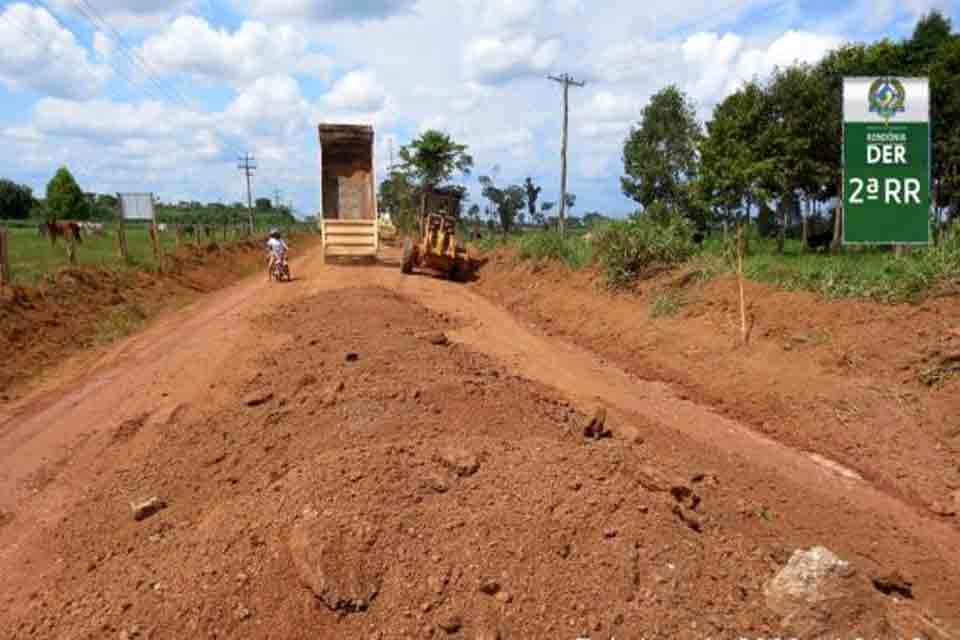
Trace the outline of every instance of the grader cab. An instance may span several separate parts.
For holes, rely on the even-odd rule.
[[[402,273],[411,274],[416,267],[443,273],[455,281],[462,273],[466,264],[466,248],[457,238],[457,224],[460,214],[460,203],[461,195],[455,191],[433,191],[422,194],[421,205],[417,220],[416,237],[405,239],[403,247]]]

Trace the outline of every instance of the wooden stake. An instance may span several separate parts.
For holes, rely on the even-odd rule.
[[[117,225],[117,235],[118,255],[125,263],[128,262],[128,255],[125,231],[124,220],[122,216],[118,218]]]
[[[10,266],[8,244],[8,230],[4,228],[0,230],[0,291],[5,287],[11,284],[12,280],[12,276]]]
[[[162,251],[161,249],[158,229],[155,221],[151,221],[149,229],[155,261],[157,265],[158,271],[162,273],[163,269]]]
[[[746,313],[745,296],[743,278],[743,228],[742,225],[737,228],[737,238],[738,278],[740,302],[741,326],[741,335],[744,346],[748,339],[748,331]]]
[[[68,261],[70,265],[77,265],[76,254],[75,240],[71,231],[68,230],[66,233],[67,236],[66,241],[66,246]]]

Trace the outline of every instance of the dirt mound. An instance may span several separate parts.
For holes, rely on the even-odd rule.
[[[261,323],[265,333],[287,332],[285,347],[256,356],[257,373],[234,385],[235,404],[206,416],[175,410],[168,419],[122,426],[83,502],[66,510],[56,527],[42,534],[44,548],[61,562],[28,594],[11,584],[0,596],[4,637],[249,638],[571,638],[768,636],[781,627],[780,617],[765,607],[765,586],[790,557],[765,523],[735,514],[717,476],[663,466],[652,451],[617,433],[621,426],[603,421],[614,437],[584,438],[588,419],[551,391],[511,374],[485,357],[431,337],[453,328],[450,321],[381,288],[339,290],[281,307]],[[930,631],[926,624],[892,622],[891,611],[912,610],[869,588],[855,593],[849,615],[827,627],[836,630],[891,628],[904,638]],[[154,496],[167,507],[138,522],[131,516],[129,504]]]
[[[699,404],[707,405],[794,448],[818,453],[841,463],[874,484],[938,516],[960,485],[960,431],[956,417],[960,412],[960,305],[955,295],[930,299],[919,305],[885,305],[853,300],[827,301],[815,295],[749,282],[745,291],[753,330],[749,346],[740,347],[739,295],[735,278],[722,277],[703,283],[683,272],[673,272],[640,283],[636,294],[611,295],[598,286],[597,273],[573,272],[559,264],[520,262],[508,250],[492,254],[473,289],[534,324],[547,335],[562,337],[601,355],[641,378],[668,382]]]
[[[83,267],[70,267],[53,274],[43,284],[31,289],[17,288],[8,296],[0,298],[0,359],[5,364],[0,369],[0,402],[12,400],[18,386],[27,382],[38,372],[81,350],[105,344],[134,330],[145,320],[160,311],[185,303],[196,294],[216,290],[263,267],[263,250],[258,242],[248,241],[221,247],[213,245],[204,248],[182,247],[176,256],[167,257],[164,274]],[[311,235],[298,239],[305,247],[320,241]]]

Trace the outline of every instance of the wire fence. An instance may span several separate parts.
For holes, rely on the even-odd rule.
[[[62,268],[75,265],[111,269],[138,269],[161,272],[172,257],[200,251],[205,253],[252,240],[263,241],[269,229],[277,225],[255,224],[252,234],[248,223],[217,224],[133,223],[128,221],[123,226],[112,223],[62,222],[17,221],[0,221],[0,283],[3,287],[32,285],[52,276]],[[303,223],[280,226],[286,235],[317,232],[315,226]]]

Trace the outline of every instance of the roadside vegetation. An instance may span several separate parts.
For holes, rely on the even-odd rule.
[[[869,44],[849,43],[829,53],[816,65],[799,64],[777,69],[767,78],[750,80],[716,106],[705,126],[698,121],[696,104],[674,85],[654,94],[624,142],[622,192],[637,203],[638,210],[625,220],[609,220],[595,213],[589,223],[571,217],[565,236],[556,231],[555,220],[540,215],[516,234],[515,216],[536,209],[536,200],[522,201],[527,189],[514,188],[507,199],[487,190],[493,179],[482,180],[490,205],[486,209],[486,235],[477,245],[488,249],[502,243],[514,246],[519,260],[557,260],[574,269],[594,268],[610,289],[629,289],[639,280],[667,269],[684,268],[702,281],[736,269],[736,228],[744,229],[744,274],[751,279],[785,288],[813,291],[830,298],[856,297],[885,302],[916,300],[944,285],[960,281],[960,83],[960,37],[941,13],[934,11],[919,20],[911,37],[898,42],[887,39]],[[930,224],[935,240],[934,246],[895,253],[892,247],[842,248],[837,204],[841,182],[842,78],[877,75],[930,77],[933,145],[931,170],[933,202]],[[656,306],[661,316],[674,308],[665,300]]]
[[[148,226],[143,222],[128,222],[124,225],[129,259],[125,263],[119,256],[116,237],[116,225],[119,215],[119,201],[115,194],[85,193],[68,169],[61,166],[49,182],[43,198],[37,198],[30,187],[0,178],[0,229],[7,229],[12,284],[22,286],[36,284],[69,264],[65,241],[61,238],[54,244],[40,234],[39,227],[42,223],[67,221],[100,223],[101,228],[95,232],[87,232],[75,248],[77,265],[109,269],[134,269],[153,270],[157,268]],[[232,204],[189,202],[158,203],[155,210],[157,222],[168,226],[177,225],[186,230],[181,242],[202,245],[231,242],[248,237],[250,214],[243,203]],[[255,232],[261,232],[273,227],[281,228],[288,234],[315,229],[311,221],[298,221],[287,206],[260,197],[253,212]],[[161,251],[166,255],[172,254],[177,244],[176,232],[169,230],[160,234]],[[203,233],[193,233],[195,228],[203,228]]]

